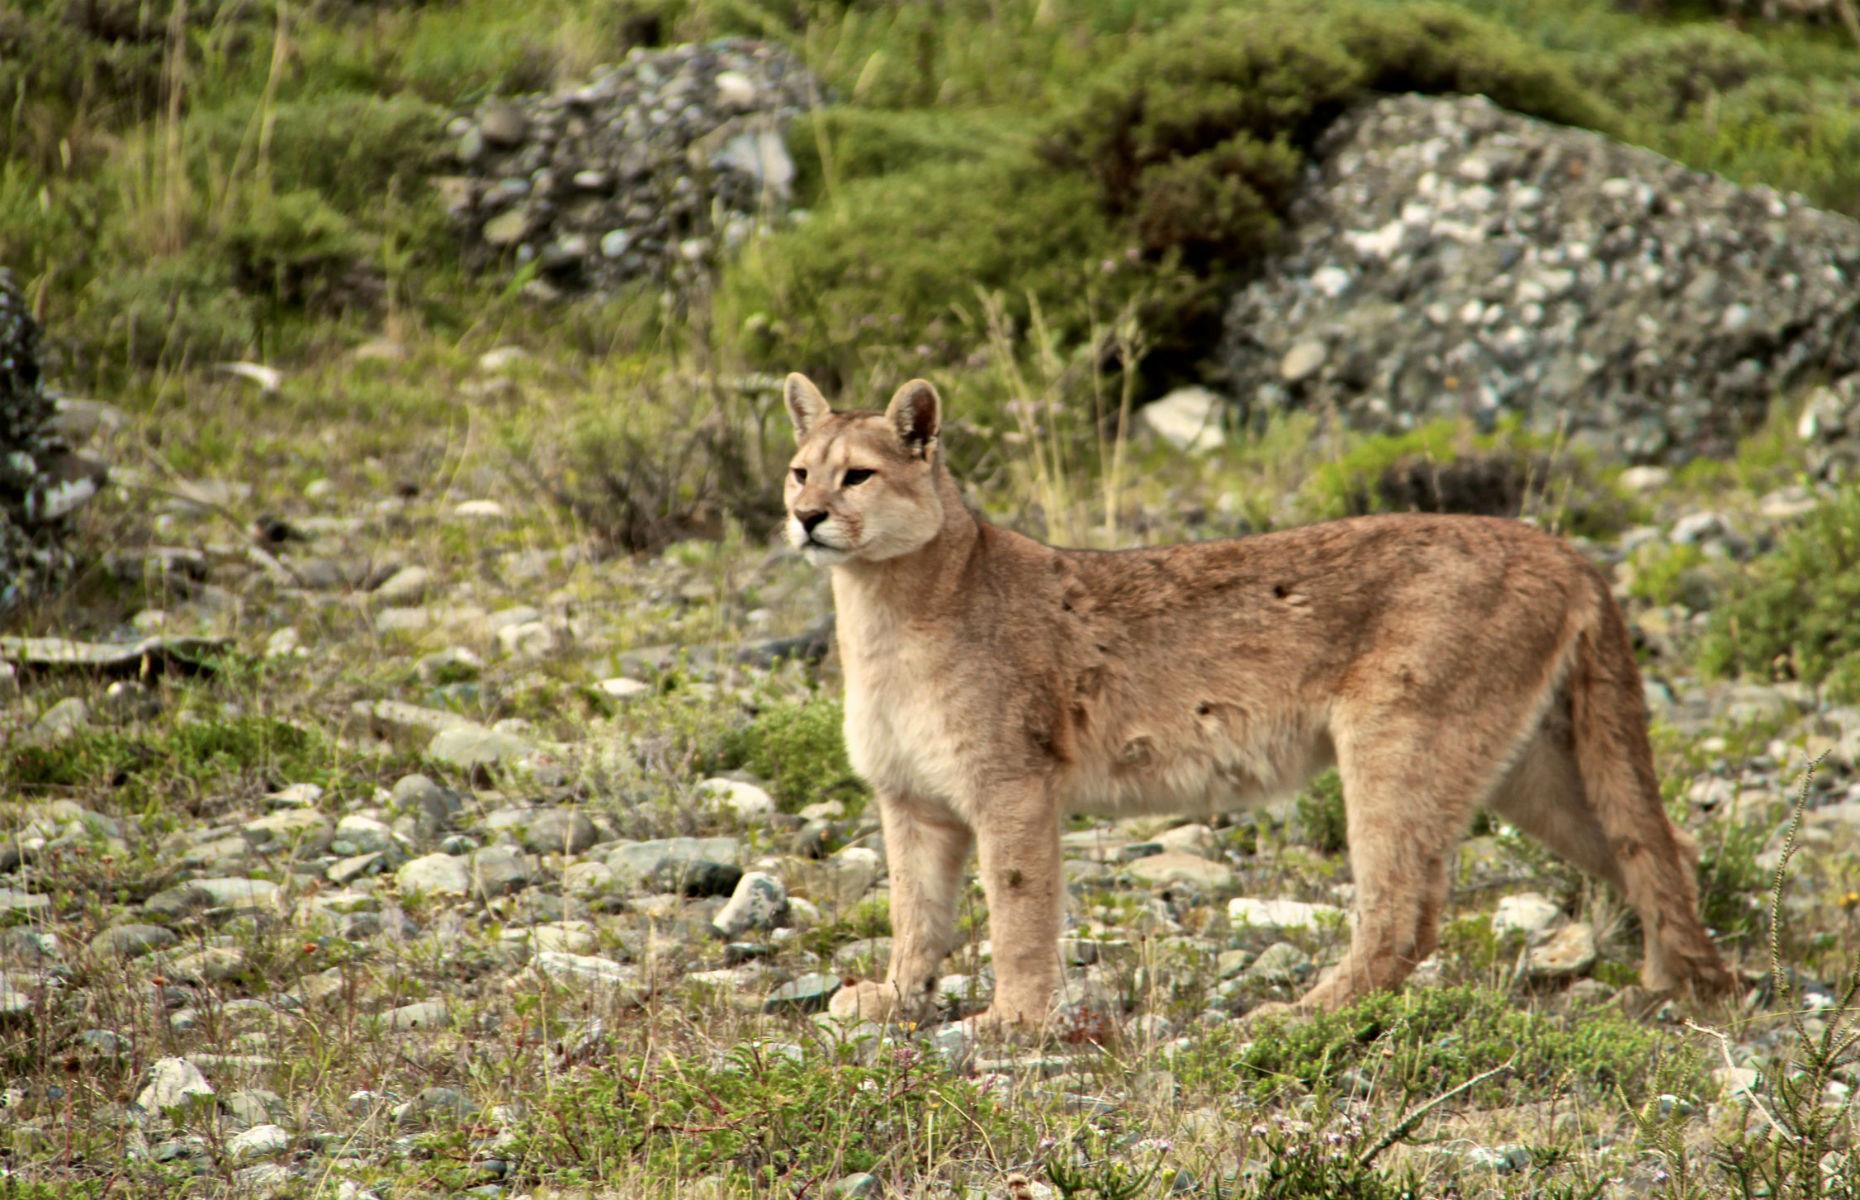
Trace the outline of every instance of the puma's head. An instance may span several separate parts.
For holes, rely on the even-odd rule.
[[[797,445],[785,486],[787,540],[812,563],[823,566],[852,561],[877,562],[909,553],[931,541],[942,526],[943,511],[937,483],[940,400],[932,384],[918,379],[899,387],[885,412],[834,412],[815,385],[800,374],[790,374],[785,385],[785,402],[795,427]]]

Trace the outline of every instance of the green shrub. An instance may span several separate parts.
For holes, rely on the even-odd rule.
[[[236,285],[246,294],[267,299],[274,304],[338,311],[354,285],[355,273],[372,250],[369,241],[317,191],[301,190],[274,194],[264,189],[245,202],[239,215],[220,238]]]
[[[1114,234],[1096,204],[1091,183],[1076,173],[1056,172],[1026,153],[955,165],[934,163],[899,174],[855,181],[805,223],[752,245],[725,278],[720,304],[724,327],[752,329],[743,349],[761,365],[805,370],[828,386],[896,369],[921,369],[959,356],[981,340],[978,289],[1003,291],[1022,315],[1029,294],[1060,312],[1077,314],[1077,300],[1115,244]]]
[[[1725,94],[1776,70],[1776,58],[1754,37],[1722,26],[1702,25],[1660,30],[1632,41],[1592,73],[1596,86],[1624,109],[1647,121],[1677,121],[1690,115],[1702,105],[1720,101]]]
[[[977,114],[918,110],[894,111],[835,105],[805,114],[791,124],[786,139],[796,167],[795,193],[799,204],[810,207],[827,197],[828,180],[837,186],[872,177],[903,174],[939,165],[947,167],[995,157],[1026,147],[1025,117],[991,111]]]
[[[320,735],[283,721],[264,717],[239,717],[222,720],[177,723],[171,727],[132,732],[96,729],[83,730],[53,743],[12,746],[0,760],[0,790],[21,795],[67,794],[74,789],[95,788],[109,795],[120,810],[132,810],[163,799],[194,800],[209,794],[218,797],[239,786],[257,790],[309,779],[327,779],[333,749]]]
[[[1740,578],[1736,592],[1715,610],[1700,647],[1700,666],[1711,675],[1741,672],[1767,678],[1791,678],[1825,686],[1830,698],[1843,703],[1860,699],[1860,622],[1853,617],[1860,609],[1860,488],[1847,488],[1819,507],[1783,537],[1775,550],[1751,563]]]
[[[1339,9],[1331,25],[1336,37],[1361,67],[1363,86],[1382,93],[1481,94],[1508,109],[1551,121],[1609,132],[1619,128],[1619,117],[1604,100],[1586,88],[1553,52],[1527,42],[1503,26],[1443,3],[1360,5]]]
[[[228,180],[258,179],[278,193],[315,191],[349,219],[369,225],[380,221],[384,200],[397,190],[407,198],[426,192],[428,177],[440,167],[444,145],[445,111],[414,98],[337,91],[286,99],[262,114],[244,101],[194,115],[188,124],[190,170],[196,183],[220,191]],[[262,153],[258,145],[262,120],[268,123]]]
[[[856,1045],[824,1046],[816,1042],[794,1055],[751,1043],[736,1047],[721,1064],[622,1054],[604,1045],[595,1047],[591,1059],[558,1078],[549,1105],[539,1105],[513,1129],[524,1169],[550,1185],[581,1186],[638,1179],[629,1172],[642,1166],[657,1178],[687,1180],[714,1173],[730,1183],[729,1194],[793,1194],[786,1181],[827,1179],[863,1169],[888,1174],[923,1170],[911,1157],[927,1138],[934,1138],[940,1161],[967,1164],[1009,1147],[1022,1156],[1031,1145],[1027,1119],[1000,1089],[991,1090],[947,1070],[936,1056],[903,1044],[862,1062]]]
[[[238,356],[254,341],[258,324],[252,302],[234,289],[228,264],[218,257],[197,250],[98,273],[79,296],[73,339],[96,356],[135,367],[169,366]]]
[[[1271,1034],[1225,1047],[1213,1042],[1177,1071],[1186,1087],[1223,1078],[1263,1099],[1292,1082],[1308,1090],[1334,1084],[1338,1074],[1357,1066],[1379,1075],[1382,1089],[1409,1097],[1427,1097],[1511,1059],[1512,1071],[1475,1089],[1472,1100],[1489,1104],[1516,1087],[1577,1086],[1612,1095],[1617,1086],[1633,1093],[1644,1088],[1656,1060],[1669,1056],[1689,1065],[1696,1076],[1703,1066],[1693,1050],[1616,1011],[1592,1010],[1564,1018],[1526,1012],[1505,992],[1464,986],[1376,994],[1340,1011],[1283,1023]]]
[[[1056,155],[1093,177],[1106,212],[1131,219],[1145,250],[1155,255],[1180,246],[1194,264],[1238,259],[1265,250],[1295,186],[1301,158],[1293,146],[1307,144],[1352,98],[1361,79],[1361,68],[1323,28],[1287,18],[1263,19],[1256,14],[1219,13],[1183,21],[1136,50],[1104,80],[1086,90],[1076,109],[1062,120],[1053,140]]]
[[[1294,811],[1301,838],[1313,849],[1329,854],[1339,853],[1347,847],[1347,818],[1340,776],[1334,769],[1324,773],[1305,788],[1296,799]]]
[[[867,791],[848,763],[842,732],[843,710],[838,700],[818,696],[799,704],[785,704],[764,710],[748,726],[726,737],[721,756],[726,769],[745,768],[769,784],[780,805],[789,812],[825,800],[838,799],[856,807]]]

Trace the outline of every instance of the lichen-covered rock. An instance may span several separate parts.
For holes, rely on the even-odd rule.
[[[1338,122],[1324,137],[1291,216],[1285,248],[1230,304],[1221,358],[1233,394],[1250,417],[1281,408],[1336,409],[1355,428],[1394,430],[1461,413],[1486,422],[1511,412],[1542,432],[1566,431],[1606,453],[1646,461],[1724,453],[1764,416],[1778,391],[1860,372],[1860,224],[1763,187],[1744,188],[1604,136],[1519,116],[1478,97],[1399,97],[1379,101]]]
[[[639,277],[678,282],[701,275],[721,249],[739,242],[763,219],[785,211],[795,171],[781,134],[784,124],[808,105],[817,88],[799,61],[779,47],[743,38],[635,52],[585,85],[552,94],[491,99],[453,122],[454,152],[462,174],[437,181],[449,212],[466,228],[468,256],[482,266],[500,260],[540,266],[542,292],[609,288]]]
[[[39,356],[39,330],[10,271],[0,267],[0,616],[49,586],[72,565],[73,557],[64,537],[67,518],[94,495],[103,481],[99,468],[74,454],[52,427],[57,405],[43,386]]]

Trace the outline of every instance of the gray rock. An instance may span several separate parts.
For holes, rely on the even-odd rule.
[[[472,881],[477,890],[488,896],[504,895],[519,891],[533,883],[537,876],[537,867],[531,858],[515,847],[498,843],[480,850],[471,856]]]
[[[178,1057],[158,1059],[151,1067],[148,1082],[138,1096],[137,1104],[147,1112],[159,1113],[178,1108],[186,1108],[196,1102],[211,1100],[216,1093],[200,1069],[187,1059]]]
[[[91,953],[108,958],[131,958],[169,947],[181,940],[172,931],[158,925],[114,925],[91,939]]]
[[[1255,984],[1286,985],[1298,983],[1312,972],[1313,966],[1308,954],[1288,942],[1277,942],[1261,952],[1243,974],[1243,978]]]
[[[1283,899],[1264,899],[1241,897],[1230,901],[1227,908],[1229,919],[1233,925],[1269,935],[1286,931],[1318,928],[1327,923],[1340,922],[1346,918],[1343,910],[1332,905]]]
[[[1177,449],[1192,453],[1208,453],[1219,449],[1225,444],[1224,424],[1228,405],[1226,400],[1205,387],[1179,387],[1137,411],[1138,424]]]
[[[1595,964],[1597,949],[1593,929],[1585,923],[1572,923],[1551,934],[1527,953],[1527,972],[1531,977],[1544,980],[1567,978],[1584,974]]]
[[[11,914],[41,914],[49,912],[52,904],[49,896],[21,891],[8,887],[0,887],[0,915]]]
[[[512,766],[534,754],[536,748],[522,737],[488,728],[474,725],[444,730],[434,736],[427,748],[426,756],[433,761],[462,770],[472,770]]]
[[[443,1028],[449,1021],[449,1009],[446,1001],[438,999],[417,1002],[390,1009],[385,1015],[385,1022],[391,1030],[409,1030]]]
[[[788,1011],[823,1012],[841,983],[837,977],[820,973],[809,973],[777,988],[763,1001],[764,1012],[784,1012]]]
[[[440,853],[435,853],[411,860],[396,871],[396,881],[402,891],[448,895],[465,895],[471,890],[472,879],[469,861],[462,857]]]
[[[222,1110],[229,1123],[236,1128],[250,1128],[273,1122],[286,1111],[285,1101],[277,1094],[264,1089],[244,1089],[229,1094],[223,1099]]]
[[[33,727],[32,736],[40,741],[53,741],[65,738],[87,727],[91,721],[90,706],[80,697],[67,697],[56,702],[42,714]]]
[[[19,665],[41,669],[140,676],[173,665],[192,671],[211,672],[210,657],[230,645],[224,638],[151,637],[134,642],[112,643],[86,643],[57,638],[0,637],[0,657]]]
[[[463,173],[446,180],[446,206],[464,228],[467,260],[481,266],[496,262],[530,262],[542,271],[536,291],[607,290],[642,277],[682,285],[710,271],[717,243],[691,231],[715,226],[726,244],[736,244],[760,222],[780,215],[788,203],[796,170],[782,133],[787,121],[810,106],[818,89],[794,55],[774,44],[735,38],[636,52],[586,83],[551,94],[493,99],[456,124],[454,148]]]
[[[1352,428],[1392,432],[1443,416],[1487,422],[1509,412],[1544,434],[1560,433],[1610,456],[1644,462],[1726,454],[1765,417],[1774,394],[1860,372],[1860,308],[1851,303],[1851,281],[1860,275],[1860,224],[1761,187],[1743,188],[1606,136],[1518,116],[1478,96],[1428,97],[1407,94],[1364,105],[1326,130],[1292,208],[1283,247],[1231,300],[1218,358],[1244,417],[1254,420],[1285,406],[1340,414]]]
[[[220,878],[205,878],[194,880],[189,886],[206,894],[214,906],[238,910],[276,911],[279,906],[281,890],[279,884],[268,880],[232,877]]]
[[[621,845],[609,853],[605,861],[622,887],[647,887],[657,890],[681,891],[691,895],[728,895],[741,877],[742,842],[734,838],[720,837],[702,838],[680,837]]]
[[[579,854],[594,844],[597,839],[596,831],[590,819],[581,811],[567,808],[544,809],[529,816],[523,824],[522,839],[526,848],[537,854]]]
[[[1186,882],[1211,893],[1231,889],[1239,883],[1237,873],[1225,865],[1197,855],[1173,850],[1166,850],[1161,853],[1141,857],[1125,865],[1124,871],[1146,885],[1155,887]]]
[[[1514,932],[1522,934],[1528,942],[1538,942],[1566,920],[1559,906],[1537,892],[1525,892],[1504,897],[1499,903],[1491,920],[1491,927],[1494,933],[1502,936]]]
[[[393,605],[404,605],[418,603],[426,594],[432,585],[432,573],[427,568],[417,565],[410,565],[402,568],[391,575],[374,590],[373,595],[378,602]]]
[[[766,818],[778,811],[775,801],[764,788],[742,780],[717,777],[704,780],[699,785],[700,793],[714,798],[723,808],[743,820],[757,820]]]
[[[860,1172],[841,1177],[833,1183],[829,1192],[830,1196],[847,1200],[876,1200],[883,1195],[883,1186],[876,1176],[864,1172]]]
[[[641,974],[637,968],[602,957],[559,951],[538,951],[533,960],[533,968],[542,975],[563,982],[607,988],[636,997],[641,994]]]
[[[749,931],[773,929],[786,919],[789,901],[786,890],[778,878],[763,872],[748,872],[740,878],[730,899],[712,920],[712,929],[724,939],[736,938]]]
[[[234,1161],[244,1161],[281,1153],[290,1148],[291,1138],[287,1131],[275,1124],[262,1124],[253,1127],[228,1139],[226,1147],[228,1153]]]

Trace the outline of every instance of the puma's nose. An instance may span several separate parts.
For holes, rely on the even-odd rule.
[[[812,510],[808,511],[796,511],[795,516],[803,527],[804,531],[811,534],[812,530],[827,518],[829,514],[824,510]]]

